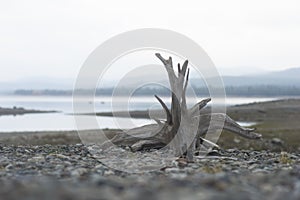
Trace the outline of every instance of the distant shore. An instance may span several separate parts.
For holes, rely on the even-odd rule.
[[[226,109],[227,114],[237,121],[241,121],[248,122],[250,121],[255,122],[278,120],[285,120],[285,117],[292,117],[292,116],[296,119],[300,117],[300,113],[295,111],[300,111],[300,99],[293,98],[295,99],[283,99],[271,101],[263,102],[256,102],[252,103],[229,106]],[[125,112],[127,111],[107,112],[98,112],[94,114],[98,116],[123,117],[142,118],[147,119],[154,117],[161,118],[165,118],[165,114],[163,110],[151,110],[150,115],[152,116],[150,118],[148,110],[143,111],[133,111]],[[210,111],[209,107],[205,109],[204,108],[203,112],[208,112]],[[95,113],[86,113],[88,114],[86,115],[93,114]],[[298,124],[297,120],[294,121]]]
[[[22,107],[18,107],[6,108],[0,107],[0,116],[5,115],[21,115],[33,113],[50,113],[59,112],[57,111],[52,110],[50,111],[38,110],[30,109],[26,109]]]

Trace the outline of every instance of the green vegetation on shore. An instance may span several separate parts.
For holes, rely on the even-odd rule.
[[[246,104],[243,105],[231,106],[227,108],[227,114],[236,121],[245,122],[253,122],[257,123],[251,128],[256,128],[258,133],[263,134],[263,139],[258,141],[246,139],[226,131],[223,131],[218,142],[223,148],[234,148],[234,147],[247,149],[251,148],[258,149],[271,149],[279,151],[284,150],[291,151],[300,148],[300,99],[285,99],[266,102]],[[131,111],[130,113],[131,117],[142,118],[149,118],[148,111]],[[152,111],[151,114],[162,118],[164,115],[163,111]],[[109,111],[104,113],[97,113],[98,116],[111,116],[113,115]],[[115,112],[114,116],[126,116],[126,113],[122,112]],[[209,110],[205,111],[209,113]]]

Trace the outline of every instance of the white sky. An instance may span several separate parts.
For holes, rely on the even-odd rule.
[[[222,74],[240,74],[283,69],[293,67],[300,67],[300,1],[284,0],[280,1],[270,0],[253,0],[245,1],[237,0],[203,1],[197,0],[193,1],[157,0],[144,1],[138,0],[117,1],[113,0],[104,1],[96,0],[51,0],[47,1],[37,0],[7,0],[0,0],[0,81],[12,81],[29,77],[38,77],[75,78],[82,64],[92,50],[104,41],[119,33],[138,28],[161,28],[173,30],[182,33],[200,44],[212,59]]]

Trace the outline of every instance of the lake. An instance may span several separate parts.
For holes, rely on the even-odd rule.
[[[27,114],[24,115],[10,116],[0,116],[0,132],[29,131],[64,130],[76,130],[75,120],[74,120],[72,104],[72,97],[60,96],[26,96],[2,95],[0,98],[0,107],[8,107],[10,108],[14,106],[21,107],[28,109],[47,110],[54,110],[61,111],[57,113]],[[113,117],[97,117],[98,126],[87,126],[80,129],[116,128],[121,128],[125,129],[152,123],[152,120],[144,119],[113,118]],[[127,108],[130,110],[137,110],[156,109],[160,107],[155,98],[151,96],[147,97],[134,97],[129,102],[124,98],[114,98],[114,111],[121,111]],[[245,97],[230,97],[226,99],[226,105],[232,105],[268,101],[278,99],[278,98]],[[95,102],[95,111],[98,112],[112,111],[111,97],[96,97]],[[94,118],[94,116],[81,115],[80,118],[86,120]],[[92,102],[82,101],[83,104],[88,104]],[[246,123],[241,123],[241,125],[250,125]]]

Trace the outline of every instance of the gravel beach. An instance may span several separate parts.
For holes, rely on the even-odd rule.
[[[91,147],[80,144],[68,145],[21,145],[17,146],[0,144],[0,199],[129,199],[247,199],[300,199],[300,152],[289,153],[285,152],[256,151],[232,149],[222,150],[212,153],[205,157],[196,156],[194,163],[188,163],[183,159],[174,159],[172,163],[154,171],[139,173],[128,173],[110,168],[92,155],[89,150]],[[148,154],[144,154],[146,161]]]
[[[96,153],[97,145],[83,145],[76,131],[9,132],[0,134],[0,199],[26,199],[30,200],[51,199],[85,199],[89,200],[98,199],[218,199],[271,199],[292,199],[296,200],[300,199],[300,157],[299,138],[300,100],[282,100],[270,102],[250,104],[230,107],[227,112],[237,121],[255,121],[258,132],[263,134],[263,140],[247,140],[229,133],[223,132],[218,142],[222,149],[211,153],[207,156],[194,156],[194,162],[189,163],[184,159],[176,157],[171,157],[165,162],[165,153],[155,151],[130,153],[125,149],[116,151],[113,149]],[[121,132],[120,130],[107,129],[103,131],[108,139]],[[145,170],[129,173],[125,168],[135,169],[136,167],[148,169],[151,165],[157,166],[149,170]],[[99,134],[99,130],[88,130],[82,133],[93,136]]]

